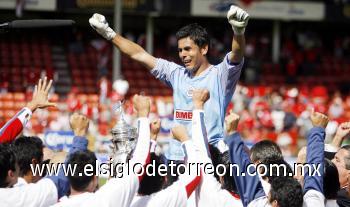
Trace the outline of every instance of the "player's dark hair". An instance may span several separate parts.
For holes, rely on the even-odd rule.
[[[16,156],[11,145],[7,144],[0,144],[0,188],[4,188],[8,187],[9,183],[7,183],[7,179],[8,171],[10,170],[15,172],[16,170]]]
[[[209,46],[210,40],[210,39],[209,35],[205,28],[196,23],[194,23],[185,26],[179,29],[176,35],[177,40],[179,40],[183,38],[190,37],[191,41],[192,39],[196,45],[201,48],[207,45]]]
[[[278,145],[274,142],[269,140],[263,140],[259,142],[258,142],[254,145],[253,146],[250,151],[251,155],[251,160],[253,163],[259,161],[263,163],[268,161],[269,160],[283,160],[283,158],[281,150]]]
[[[277,201],[278,206],[281,207],[301,207],[303,203],[303,194],[301,185],[299,184],[297,180],[291,177],[276,177],[276,178],[272,180],[271,185],[270,194],[270,198],[269,200],[271,204],[273,201]]]
[[[167,173],[166,180],[164,184],[163,188],[166,188],[173,184],[174,182],[178,181],[179,175],[178,173],[183,174],[185,173],[185,167],[181,164],[185,164],[184,163],[183,161],[175,160],[167,160],[167,165],[168,167],[171,163],[172,164],[176,167],[173,168],[169,167],[167,169]]]
[[[165,180],[165,176],[161,176],[158,171],[159,166],[162,164],[164,164],[160,156],[156,155],[155,153],[151,153],[150,156],[150,164],[153,165],[155,173],[154,172],[154,176],[150,175],[147,175],[147,173],[145,173],[143,178],[140,183],[139,189],[138,190],[138,194],[143,195],[151,195],[151,194],[159,191],[163,188]]]
[[[227,151],[221,153],[217,147],[209,145],[209,150],[211,155],[212,161],[214,168],[218,170],[218,173],[222,175],[224,173],[224,169],[221,167],[217,168],[218,164],[224,165],[226,169],[226,171],[221,182],[220,181],[220,179],[219,175],[217,173],[215,169],[214,171],[214,175],[217,180],[217,181],[221,183],[222,190],[223,189],[225,189],[231,192],[238,193],[238,191],[234,181],[234,177],[230,175],[230,165],[231,163],[229,157],[229,152]]]
[[[43,158],[43,143],[40,138],[36,137],[29,137],[24,136],[17,138],[13,143],[14,149],[16,154],[17,162],[19,166],[19,176],[22,177],[28,173],[31,169],[30,165],[32,164],[32,160],[35,159],[38,163],[39,164],[42,162]]]
[[[325,158],[324,161],[324,169],[323,184],[324,195],[326,199],[336,199],[337,195],[337,193],[340,189],[339,177],[337,168],[329,159]]]
[[[67,164],[72,166],[72,168],[75,164],[76,168],[76,169],[73,174],[68,174],[68,179],[70,183],[72,188],[77,191],[85,191],[89,184],[93,179],[95,175],[88,176],[84,173],[84,169],[86,165],[91,165],[93,170],[92,172],[95,172],[95,168],[96,168],[95,164],[97,159],[94,153],[88,150],[86,151],[79,151],[75,152],[69,156],[69,159]]]
[[[265,162],[259,164],[258,166],[261,165],[265,165],[267,170],[262,177],[264,178],[268,178],[268,182],[270,183],[275,179],[282,176],[287,177],[293,177],[293,171],[290,165],[283,159],[268,159],[270,160],[265,160]],[[264,168],[259,168],[262,169]]]

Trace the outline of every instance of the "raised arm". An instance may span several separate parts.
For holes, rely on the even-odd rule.
[[[48,101],[48,93],[50,89],[52,84],[52,79],[48,82],[46,76],[43,81],[41,78],[38,83],[35,87],[32,100],[20,111],[9,121],[0,129],[0,143],[7,143],[13,141],[22,131],[31,117],[32,113],[39,108],[44,108],[52,106],[56,106],[56,104]]]
[[[144,196],[140,199],[133,203],[132,207],[140,207],[138,206],[148,207],[163,206],[170,207],[187,206],[188,198],[200,182],[201,177],[196,170],[196,166],[194,164],[198,162],[197,157],[197,153],[195,148],[187,133],[186,129],[182,124],[173,128],[172,131],[174,138],[181,142],[187,158],[187,163],[192,163],[192,165],[186,165],[186,173],[179,175],[179,180],[174,183],[170,186],[158,192],[154,193],[149,196]]]
[[[316,112],[312,112],[311,117],[311,121],[314,127],[310,130],[307,136],[307,163],[311,165],[319,166],[319,174],[315,172],[315,174],[311,175],[307,172],[305,173],[304,178],[304,193],[307,195],[308,191],[313,190],[317,191],[323,194],[323,190],[324,158],[324,149],[325,129],[328,123],[328,117],[320,113]],[[322,204],[324,202],[321,197],[317,200],[313,200],[312,204],[318,204],[318,203]],[[304,196],[304,201],[306,197],[307,199],[307,196]]]
[[[154,68],[156,65],[156,58],[151,55],[144,50],[141,46],[125,38],[118,34],[110,27],[109,27],[108,23],[103,15],[95,13],[89,20],[90,25],[101,35],[106,39],[112,42],[121,52],[129,57],[134,60],[140,63],[150,70]]]
[[[70,118],[70,125],[74,133],[74,136],[72,146],[66,158],[66,163],[69,158],[69,156],[75,152],[80,151],[87,151],[88,141],[86,138],[86,136],[89,124],[89,120],[86,116],[76,113],[74,113]],[[47,176],[47,178],[49,178],[54,183],[57,189],[58,194],[58,198],[60,198],[68,194],[70,189],[70,184],[68,179],[64,173],[62,166],[61,167],[58,174],[59,175]]]
[[[150,135],[151,140],[150,153],[155,152],[157,144],[157,138],[160,130],[161,124],[161,123],[160,119],[155,119],[157,120],[153,120],[150,125],[150,131],[151,137]]]
[[[150,101],[149,97],[147,97],[140,95],[135,95],[133,98],[133,102],[135,110],[137,111],[138,123],[138,138],[136,146],[131,160],[130,161],[131,165],[135,163],[140,164],[144,166],[149,163],[150,141],[150,135],[151,137],[150,128],[150,122],[148,118],[149,113],[150,109]],[[143,177],[139,177],[140,180]]]
[[[249,14],[247,12],[236,6],[232,5],[229,10],[227,14],[227,18],[232,27],[234,34],[232,42],[232,52],[230,58],[230,62],[233,63],[237,63],[237,64],[241,62],[244,56],[245,48],[245,35],[244,37],[245,27],[247,26],[249,18]]]
[[[250,174],[246,172],[248,170],[248,166],[252,164],[243,142],[238,132],[233,132],[236,130],[234,127],[230,127],[233,133],[229,134],[225,139],[225,141],[229,147],[229,151],[230,159],[231,163],[239,165],[239,171],[240,175],[238,176],[233,170],[234,178],[235,182],[239,192],[243,205],[246,206],[250,203],[256,199],[261,198],[266,196],[260,181],[258,175],[253,175],[254,173],[250,167]],[[232,120],[227,123],[232,126],[236,126],[239,120],[239,116],[233,113],[228,116],[233,116],[226,120]],[[245,173],[245,176],[242,176],[242,173]]]
[[[192,137],[194,142],[200,153],[200,159],[204,159],[203,162],[207,163],[211,163],[207,134],[204,121],[204,106],[205,102],[209,99],[210,95],[208,90],[202,89],[196,89],[194,90],[193,91],[193,97],[192,95],[194,110],[193,109],[192,126]]]
[[[138,122],[138,138],[136,146],[134,152],[130,161],[129,162],[129,169],[124,168],[121,174],[117,174],[116,177],[112,178],[104,185],[98,190],[96,192],[93,197],[86,200],[83,206],[110,206],[129,207],[139,187],[139,184],[143,177],[143,173],[146,173],[142,169],[149,163],[150,159],[149,153],[150,147],[150,123],[148,119],[148,115],[150,110],[150,99],[147,97],[139,95],[135,95],[133,98],[134,107],[137,112]],[[117,166],[112,166],[117,169]]]
[[[333,139],[331,144],[334,148],[338,150],[341,146],[342,143],[345,137],[346,138],[350,133],[350,122],[344,122],[339,125],[336,133]]]

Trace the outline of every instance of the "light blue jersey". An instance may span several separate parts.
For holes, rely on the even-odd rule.
[[[230,63],[229,58],[229,54],[228,53],[220,64],[212,66],[196,77],[192,77],[191,73],[184,67],[173,62],[171,62],[158,58],[155,68],[151,72],[156,78],[164,82],[168,85],[173,88],[174,106],[174,118],[175,122],[187,126],[188,132],[191,133],[191,123],[193,106],[192,99],[192,93],[193,89],[207,89],[210,93],[210,99],[205,103],[204,110],[206,115],[205,118],[205,122],[207,127],[209,143],[215,145],[224,135],[224,121],[226,109],[232,97],[243,66],[243,61],[237,65]]]

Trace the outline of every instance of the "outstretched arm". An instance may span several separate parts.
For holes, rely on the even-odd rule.
[[[72,146],[66,158],[65,164],[66,163],[72,154],[78,151],[87,151],[88,141],[86,138],[86,136],[89,124],[89,120],[86,116],[76,113],[74,113],[70,118],[70,125],[74,133],[74,137],[73,141]],[[70,189],[70,185],[69,181],[67,177],[64,173],[63,166],[60,166],[59,172],[58,175],[55,175],[47,176],[55,185],[57,189],[58,197],[59,198],[63,197],[63,196],[67,195]]]
[[[333,139],[331,145],[337,149],[339,149],[340,148],[342,143],[345,137],[346,138],[350,133],[350,122],[343,122],[345,123],[341,123],[338,127],[336,134]]]
[[[232,28],[234,32],[234,36],[232,42],[232,52],[230,58],[230,62],[233,63],[240,63],[242,60],[244,55],[245,49],[245,35],[244,37],[245,27],[247,26],[249,18],[249,14],[245,11],[238,7],[232,5],[229,10],[227,14],[227,18],[232,27]]]
[[[52,79],[48,82],[46,77],[43,79],[45,80],[39,79],[38,83],[35,87],[32,100],[20,111],[9,121],[0,129],[0,143],[7,143],[12,141],[21,133],[23,129],[26,125],[34,111],[39,108],[44,108],[52,106],[56,106],[56,104],[48,101],[48,93],[50,89],[52,84]]]
[[[149,97],[147,97],[140,95],[135,95],[133,98],[133,102],[135,109],[137,112],[139,133],[137,143],[132,157],[130,161],[131,164],[136,164],[134,163],[141,164],[142,166],[146,166],[149,163],[150,159],[149,153],[150,151],[150,122],[148,118],[149,113],[150,109],[150,101]],[[143,176],[139,176],[139,180],[141,180]],[[141,171],[140,170],[138,165],[137,171]]]
[[[200,159],[204,159],[203,162],[207,163],[211,163],[207,133],[204,122],[204,106],[205,102],[209,99],[210,95],[208,90],[204,89],[197,89],[193,90],[193,97],[192,95],[194,110],[193,109],[192,126],[192,138],[195,144],[199,151],[200,155]]]
[[[233,171],[234,179],[238,189],[243,205],[244,206],[248,206],[248,204],[255,200],[259,198],[265,197],[264,191],[260,181],[258,175],[253,175],[254,173],[250,167],[247,167],[252,164],[247,151],[246,150],[239,134],[237,132],[228,135],[225,139],[225,142],[229,145],[229,150],[230,160],[232,164],[237,164],[239,167],[239,175]],[[236,126],[239,119],[239,115],[233,114],[229,114],[234,118],[227,120],[232,120],[231,125]],[[250,169],[250,173],[245,172]],[[242,173],[245,173],[245,176],[242,176]]]
[[[107,40],[111,40],[114,45],[115,46],[123,53],[132,59],[140,63],[150,70],[154,68],[156,65],[156,58],[151,55],[144,50],[141,46],[125,38],[118,34],[110,28],[106,19],[103,15],[95,13],[89,20],[90,25],[101,35]]]
[[[147,52],[139,45],[125,38],[118,34],[116,34],[116,36],[112,39],[112,43],[123,53],[132,59],[140,63],[148,69],[151,70],[156,66],[156,58]]]
[[[320,113],[316,112],[312,112],[311,117],[311,121],[314,127],[309,132],[307,136],[307,162],[308,164],[317,166],[318,164],[320,170],[318,175],[315,171],[313,175],[309,175],[309,172],[306,172],[304,176],[304,194],[311,190],[315,190],[323,194],[323,190],[324,158],[324,150],[325,128],[328,123],[328,117]],[[321,197],[318,202],[322,203]],[[304,199],[308,196],[304,196]]]

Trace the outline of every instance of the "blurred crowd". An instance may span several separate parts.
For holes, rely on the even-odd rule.
[[[299,148],[305,144],[304,142],[306,133],[312,126],[309,120],[310,111],[314,109],[329,116],[330,121],[326,129],[327,134],[326,142],[329,142],[334,135],[339,124],[350,119],[350,96],[343,96],[340,92],[330,93],[325,86],[303,87],[291,87],[283,86],[279,88],[274,88],[267,86],[252,86],[238,85],[232,100],[227,110],[227,114],[232,111],[240,115],[241,120],[237,130],[241,132],[245,142],[251,145],[264,139],[268,139],[277,143],[282,149],[285,156],[295,156]],[[131,125],[135,124],[135,117],[131,100],[126,94],[127,82],[119,79],[114,85],[114,89],[118,89],[117,84],[122,85],[123,90],[119,89],[119,93],[115,90],[105,97],[103,94],[80,94],[74,90],[68,95],[66,99],[61,100],[55,95],[53,96],[58,103],[58,110],[52,111],[53,109],[42,110],[32,116],[32,120],[25,129],[27,134],[42,134],[49,130],[54,131],[68,131],[70,127],[66,124],[72,111],[79,111],[92,120],[89,129],[90,138],[96,142],[90,147],[98,152],[107,152],[101,143],[108,141],[111,136],[110,131],[116,123],[121,113],[115,106],[122,100],[124,118]],[[151,112],[150,116],[152,119],[159,118],[163,120],[162,125],[161,137],[170,137],[169,127],[173,116],[173,106],[172,97],[160,97],[151,97]],[[3,119],[1,125],[7,121]]]

